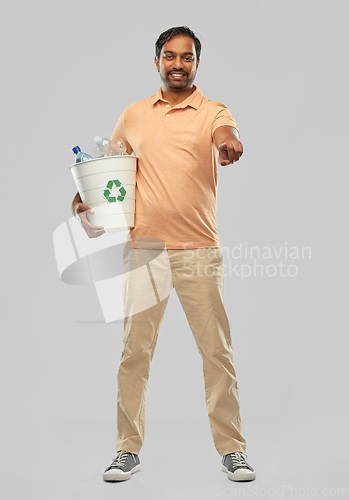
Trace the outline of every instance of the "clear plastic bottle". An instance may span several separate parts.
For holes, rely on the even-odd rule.
[[[120,138],[112,141],[111,140],[112,150],[115,152],[112,154],[109,153],[110,156],[117,154],[115,155],[127,155],[126,147],[124,141]]]
[[[105,151],[105,147],[110,143],[110,140],[106,138],[101,138],[100,136],[96,136],[94,139],[94,141],[97,146],[98,150],[102,152],[104,155]]]
[[[98,149],[106,156],[112,156],[127,155],[126,147],[122,139],[115,139],[111,141],[105,138],[101,138],[100,136],[96,136],[94,139]]]
[[[82,152],[79,146],[77,146],[72,149],[72,150],[76,155],[76,163],[93,159],[93,157],[86,153]]]

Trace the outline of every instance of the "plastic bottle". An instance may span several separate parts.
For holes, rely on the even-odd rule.
[[[111,141],[105,138],[101,138],[100,136],[96,136],[94,139],[98,149],[106,156],[112,156],[127,155],[126,147],[122,139],[115,139]]]
[[[97,146],[98,150],[102,152],[104,155],[105,149],[105,148],[110,142],[110,140],[106,138],[101,138],[100,136],[96,136],[94,139],[94,141]]]
[[[112,140],[113,150],[116,152],[113,154],[122,155],[127,155],[127,152],[126,147],[124,142],[121,138],[113,141]]]
[[[76,163],[93,159],[93,157],[86,153],[82,152],[79,146],[77,146],[72,149],[72,150],[76,155]]]

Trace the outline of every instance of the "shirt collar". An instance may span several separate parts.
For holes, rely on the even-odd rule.
[[[200,90],[194,85],[193,84],[194,90],[194,92],[190,95],[183,101],[174,107],[177,108],[186,108],[184,107],[190,106],[195,109],[197,110],[199,107],[203,99],[203,96]],[[168,102],[163,97],[162,92],[162,88],[160,88],[157,93],[157,94],[152,97],[150,102],[154,105],[160,100],[164,102]]]

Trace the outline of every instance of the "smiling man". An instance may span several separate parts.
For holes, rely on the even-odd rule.
[[[255,472],[245,459],[246,442],[241,432],[239,394],[233,360],[230,328],[223,301],[223,260],[216,223],[217,183],[217,152],[219,163],[225,166],[237,162],[244,152],[234,118],[224,104],[206,99],[194,83],[200,60],[201,42],[189,28],[181,26],[169,29],[160,35],[155,45],[155,63],[162,85],[156,94],[126,107],[114,129],[111,139],[122,138],[129,154],[134,153],[138,158],[135,225],[125,246],[124,261],[127,279],[132,280],[132,273],[128,273],[149,246],[150,241],[155,249],[158,241],[167,252],[173,286],[179,298],[203,361],[206,403],[214,444],[222,459],[222,468],[233,481],[255,480]],[[139,452],[144,442],[145,400],[150,367],[169,295],[152,307],[126,316],[124,323],[124,347],[118,372],[117,425],[117,456],[103,474],[104,481],[120,481],[128,479],[140,468]],[[87,209],[77,193],[72,209],[82,217],[84,229],[91,238],[104,233],[89,223],[84,215]],[[124,297],[126,310],[132,301],[130,283],[126,280]],[[134,283],[142,294],[142,283]],[[164,458],[169,450],[164,449]]]
[[[172,94],[176,92],[180,97],[179,103],[186,96],[184,89],[188,91],[187,96],[193,92],[193,84],[199,63],[194,46],[194,41],[190,38],[181,36],[177,36],[166,43],[166,48],[160,55],[155,57],[155,63],[157,68],[160,73],[160,78],[163,84],[162,90],[164,97],[166,92],[169,97],[175,97],[168,92],[171,88]]]

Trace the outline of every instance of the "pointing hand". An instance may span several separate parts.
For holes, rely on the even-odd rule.
[[[226,166],[235,162],[239,160],[240,157],[243,153],[243,148],[241,142],[238,140],[229,140],[225,142],[218,145],[218,149],[219,153],[218,161],[222,166]]]

